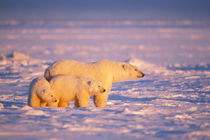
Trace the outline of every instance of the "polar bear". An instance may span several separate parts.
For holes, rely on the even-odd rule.
[[[75,101],[75,106],[78,107],[88,107],[89,103],[89,99],[91,95],[95,95],[102,94],[106,91],[105,90],[103,87],[101,82],[84,77],[78,77],[65,74],[61,75],[58,75],[52,78],[49,82],[50,86],[54,89],[56,98],[58,101],[55,103],[52,102],[48,104],[48,106],[53,107],[68,107],[68,102],[73,101]]]
[[[130,64],[122,62],[118,62],[107,60],[103,60],[93,63],[86,63],[80,62],[73,60],[60,60],[55,62],[45,70],[44,77],[48,80],[52,78],[54,76],[61,74],[67,74],[75,76],[84,76],[102,82],[103,86],[106,90],[107,91],[103,94],[98,95],[94,95],[94,102],[97,107],[105,107],[107,102],[108,96],[108,94],[111,89],[112,83],[115,82],[121,82],[143,77],[144,75],[143,73],[134,66]]]
[[[44,107],[48,104],[46,103],[55,102],[58,100],[56,100],[54,91],[50,86],[49,82],[43,77],[38,77],[31,81],[30,86],[28,98],[28,105],[32,107]]]

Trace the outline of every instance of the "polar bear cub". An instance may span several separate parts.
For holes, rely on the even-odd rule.
[[[75,101],[75,106],[78,107],[88,107],[89,103],[89,99],[91,95],[96,95],[104,93],[106,91],[102,85],[102,83],[98,81],[90,79],[91,78],[73,76],[65,74],[63,75],[58,75],[52,78],[49,82],[50,86],[54,89],[56,98],[59,101],[52,103],[54,102],[49,103],[48,106],[55,107],[68,107],[68,102],[73,101]]]
[[[44,107],[49,103],[53,102],[57,102],[57,100],[56,100],[54,91],[50,86],[49,82],[43,77],[39,77],[33,80],[32,81],[30,85],[28,100],[28,105],[32,107]]]

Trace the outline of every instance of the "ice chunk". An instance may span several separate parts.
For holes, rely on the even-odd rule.
[[[11,60],[15,61],[24,60],[29,60],[30,58],[30,57],[26,55],[19,52],[13,51],[15,52],[11,52],[13,53],[7,55],[3,54],[0,54],[0,60],[4,61],[7,60],[11,61]]]
[[[30,58],[30,57],[26,55],[19,52],[13,52],[5,57],[8,59],[17,60],[29,60]]]

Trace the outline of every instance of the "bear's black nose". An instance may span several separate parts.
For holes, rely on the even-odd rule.
[[[105,92],[107,90],[105,89],[102,91]]]
[[[57,102],[57,99],[55,99],[54,102]]]
[[[141,72],[141,73],[136,77],[141,78],[145,76],[145,74]]]

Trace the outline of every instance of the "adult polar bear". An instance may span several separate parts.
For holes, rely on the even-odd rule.
[[[103,94],[98,95],[94,95],[94,102],[97,107],[105,107],[107,103],[108,95],[108,94],[111,89],[112,83],[115,82],[121,82],[143,77],[144,75],[143,73],[134,66],[127,63],[121,62],[116,62],[107,60],[103,60],[93,63],[86,63],[80,62],[73,60],[60,60],[55,62],[45,70],[44,77],[48,80],[49,80],[54,76],[62,74],[67,74],[75,76],[82,76],[91,78],[102,82],[103,86],[106,90],[107,91]]]

